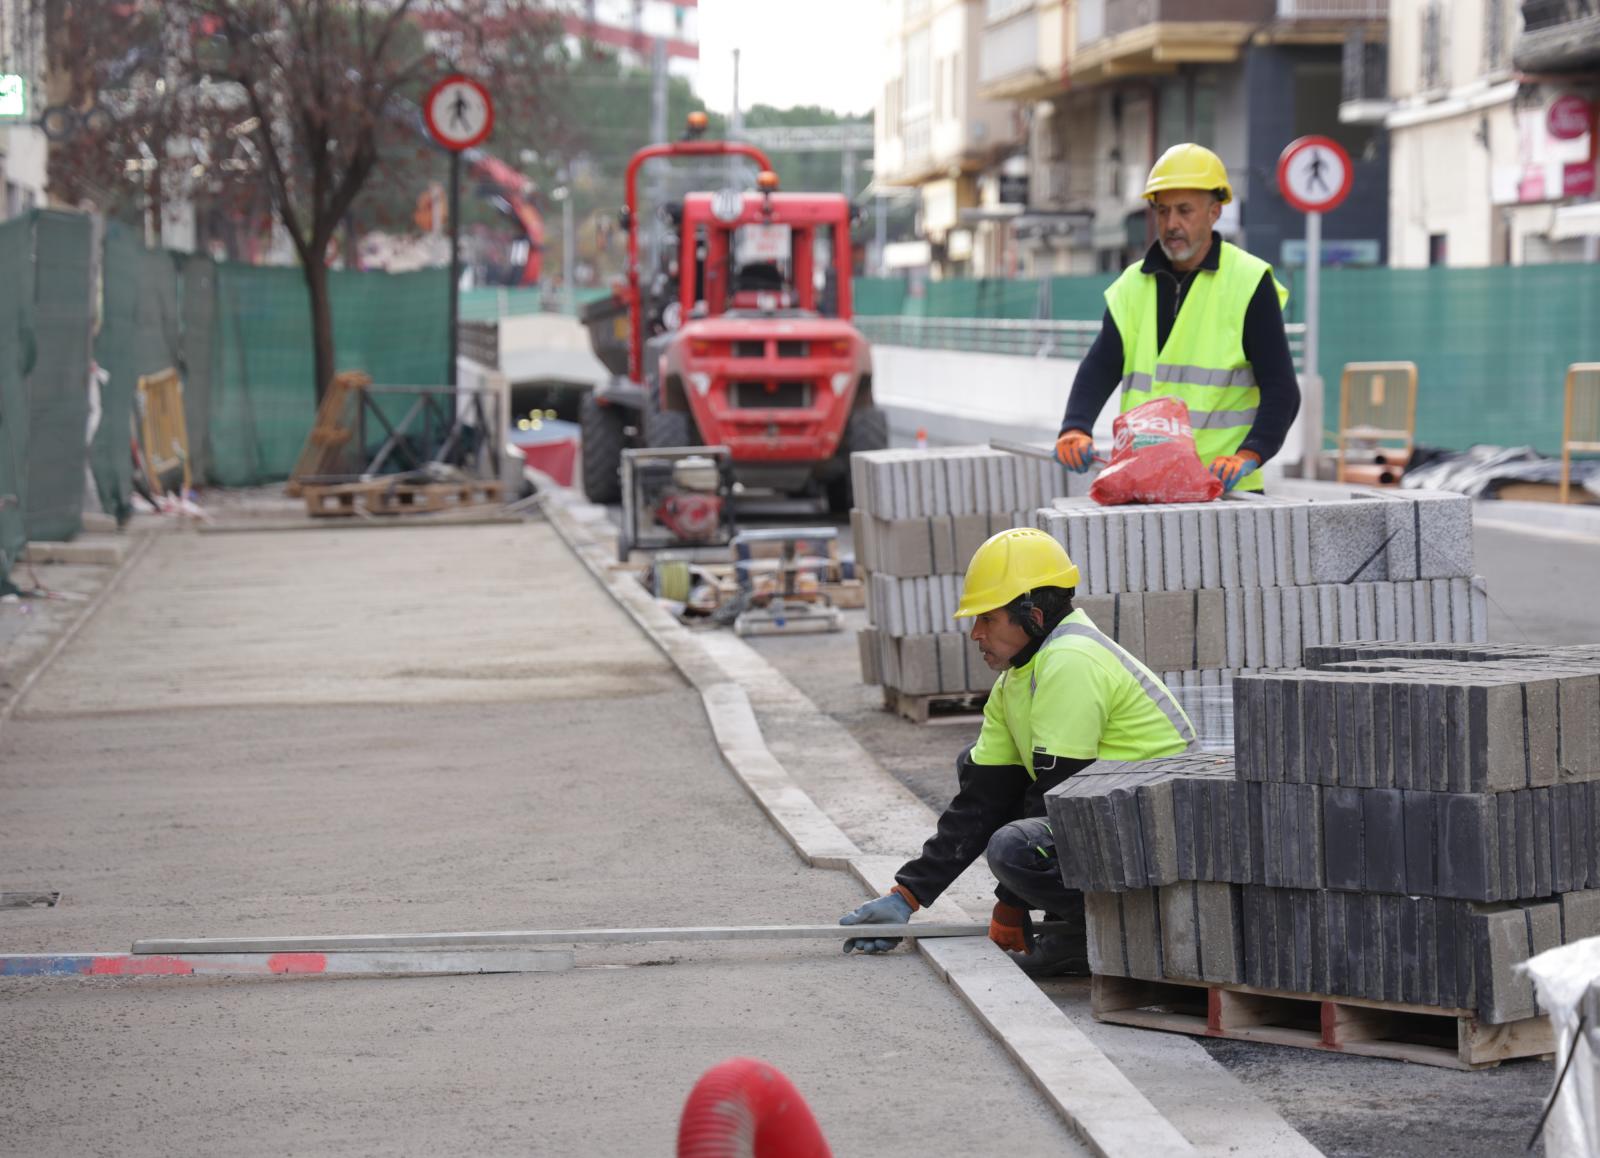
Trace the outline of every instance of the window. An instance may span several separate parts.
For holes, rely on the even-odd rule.
[[[1355,161],[1361,160],[1371,144],[1374,131],[1373,126],[1340,123],[1339,107],[1343,94],[1341,66],[1338,61],[1297,63],[1294,70],[1294,136],[1321,135],[1329,137],[1342,145]]]
[[[1420,11],[1421,27],[1421,56],[1419,77],[1422,89],[1426,91],[1445,87],[1448,81],[1444,50],[1443,11],[1437,0],[1430,0]]]
[[[924,29],[912,34],[905,41],[904,98],[904,109],[908,112],[925,111],[931,99],[931,66],[929,33]]]
[[[1443,266],[1448,264],[1448,239],[1446,234],[1429,234],[1429,266]]]
[[[1494,72],[1506,68],[1509,64],[1507,48],[1505,0],[1485,0],[1484,53],[1484,62],[1487,71]]]

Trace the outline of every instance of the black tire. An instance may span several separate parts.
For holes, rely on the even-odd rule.
[[[582,476],[584,493],[591,502],[604,505],[615,504],[621,500],[620,468],[622,451],[625,443],[625,414],[618,406],[602,406],[592,393],[584,397],[580,406]]]
[[[648,394],[642,420],[642,436],[645,446],[652,448],[700,446],[699,437],[692,414],[686,411],[664,410],[660,408],[660,400],[653,386]]]
[[[850,465],[850,454],[886,449],[888,445],[888,426],[886,412],[871,404],[854,409],[848,419],[841,448],[836,460],[840,467],[827,484],[827,495],[830,511],[838,515],[847,514],[853,505],[853,492]]]

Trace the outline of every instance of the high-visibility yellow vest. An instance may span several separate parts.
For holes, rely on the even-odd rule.
[[[1264,273],[1271,272],[1270,264],[1219,238],[1220,251],[1217,271],[1202,268],[1193,273],[1166,344],[1157,350],[1157,276],[1141,272],[1141,263],[1130,266],[1105,293],[1108,308],[1121,336],[1124,355],[1121,410],[1126,411],[1162,395],[1179,399],[1188,405],[1199,457],[1208,467],[1214,459],[1236,453],[1255,420],[1261,394],[1242,346],[1244,316]],[[1238,490],[1260,490],[1263,485],[1258,471],[1240,481]],[[1288,301],[1288,291],[1274,279],[1281,307]]]

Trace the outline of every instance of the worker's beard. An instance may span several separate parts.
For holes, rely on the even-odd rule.
[[[1163,237],[1158,240],[1162,251],[1169,261],[1175,263],[1190,260],[1194,255],[1197,249],[1196,243],[1191,239],[1187,239],[1177,242],[1172,242]]]

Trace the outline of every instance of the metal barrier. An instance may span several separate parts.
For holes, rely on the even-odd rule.
[[[860,332],[874,344],[1020,356],[1078,360],[1085,356],[1102,326],[1099,321],[921,317],[893,315],[857,316],[853,320]],[[1304,374],[1304,323],[1290,323],[1285,326],[1296,371]]]

